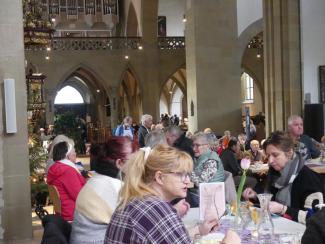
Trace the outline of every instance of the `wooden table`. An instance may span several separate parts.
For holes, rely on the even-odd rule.
[[[317,159],[312,159],[306,162],[305,165],[307,166],[315,172],[321,174],[325,174],[325,163],[322,163],[320,158],[315,158]]]

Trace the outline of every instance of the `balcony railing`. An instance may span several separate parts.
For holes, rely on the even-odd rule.
[[[185,47],[185,38],[183,37],[158,37],[158,45],[159,49],[184,49]]]
[[[53,37],[51,44],[51,50],[64,51],[103,50],[131,49],[138,49],[142,42],[142,37],[79,37]],[[158,49],[185,49],[185,37],[158,37]],[[45,50],[47,46],[39,47],[34,47],[25,47],[26,50],[32,51]]]

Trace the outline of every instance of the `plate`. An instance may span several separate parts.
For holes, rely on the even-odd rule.
[[[217,241],[222,241],[225,235],[225,234],[218,232],[213,232],[215,233],[210,233],[207,235],[201,237],[201,240],[206,241],[212,241],[210,240]]]

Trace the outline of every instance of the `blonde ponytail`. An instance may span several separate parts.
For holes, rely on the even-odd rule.
[[[120,199],[119,208],[125,208],[128,202],[135,198],[142,198],[148,195],[154,195],[158,194],[151,188],[150,183],[154,180],[154,176],[157,171],[165,172],[178,171],[192,172],[193,162],[191,157],[186,153],[166,145],[161,144],[156,146],[152,151],[146,150],[140,150],[127,162],[126,173],[123,186],[120,192]]]
[[[128,162],[125,179],[124,180],[124,184],[120,192],[120,202],[119,207],[124,208],[128,202],[134,198],[154,194],[154,192],[149,186],[145,184],[144,180],[145,170],[145,162],[146,164],[145,155],[145,151],[139,150]]]

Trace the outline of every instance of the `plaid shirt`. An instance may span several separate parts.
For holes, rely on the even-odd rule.
[[[128,203],[124,210],[116,210],[112,217],[107,230],[104,244],[143,243],[164,243],[168,244],[173,243],[173,244],[180,243],[192,243],[187,231],[182,221],[173,207],[168,203],[156,197],[150,196],[141,199],[134,199]]]

